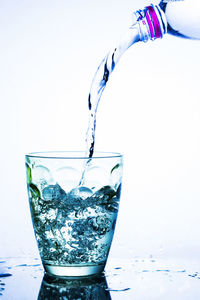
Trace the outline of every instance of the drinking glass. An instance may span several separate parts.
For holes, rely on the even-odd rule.
[[[112,153],[96,152],[92,158],[85,157],[83,152],[40,152],[29,154],[25,156],[26,162],[27,182],[30,207],[33,225],[38,247],[43,265],[46,272],[52,275],[61,276],[87,276],[101,273],[105,267],[112,241],[116,223],[119,206],[121,187],[123,159],[122,155],[118,153]]]

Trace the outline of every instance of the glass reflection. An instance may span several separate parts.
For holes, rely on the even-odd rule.
[[[75,300],[110,300],[112,299],[108,290],[108,286],[104,275],[101,275],[84,278],[59,278],[45,274],[42,282],[38,297],[38,300],[60,299]]]

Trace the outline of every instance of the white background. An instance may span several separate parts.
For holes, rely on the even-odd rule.
[[[131,24],[131,12],[148,4],[145,0],[106,1],[78,0],[73,1],[59,0],[34,0],[0,0],[0,99],[1,103],[0,118],[1,137],[0,174],[1,189],[0,198],[0,256],[16,256],[36,253],[36,244],[34,239],[27,198],[24,159],[25,153],[34,151],[57,150],[85,150],[85,135],[88,119],[87,98],[92,78],[100,61],[110,48],[127,30]],[[158,41],[138,44],[129,49],[120,61],[111,77],[100,104],[97,119],[96,150],[123,152],[125,158],[123,188],[120,211],[116,233],[119,238],[115,242],[116,248],[123,244],[135,256],[200,257],[200,231],[199,226],[200,204],[200,101],[199,96],[200,42],[180,39],[169,35]]]

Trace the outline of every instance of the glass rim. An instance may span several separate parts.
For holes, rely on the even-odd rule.
[[[85,151],[78,151],[74,150],[76,151],[50,151],[32,152],[25,155],[26,158],[33,158],[52,159],[81,159],[86,160],[90,159],[89,157],[85,155]],[[115,158],[119,157],[117,158],[123,157],[123,154],[116,152],[109,152],[99,151],[95,151],[91,159],[98,159]]]

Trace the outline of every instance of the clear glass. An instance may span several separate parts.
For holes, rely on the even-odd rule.
[[[121,187],[123,159],[121,154],[115,153],[110,153],[96,152],[90,161],[84,173],[84,179],[80,186],[80,179],[82,178],[83,170],[88,158],[84,156],[84,152],[47,152],[45,153],[33,153],[26,156],[26,165],[28,192],[33,225],[40,254],[45,271],[50,274],[60,276],[87,276],[99,273],[103,271],[105,266],[112,241],[115,228],[119,205]]]

